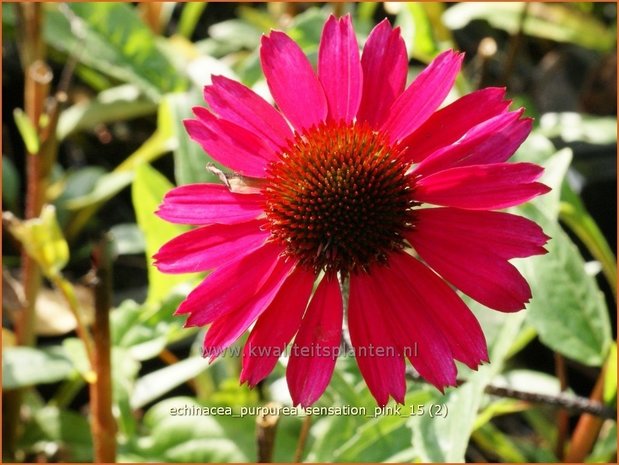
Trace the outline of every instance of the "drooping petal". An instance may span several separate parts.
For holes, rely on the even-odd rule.
[[[361,373],[371,393],[381,407],[387,404],[390,394],[398,403],[404,403],[404,397],[406,390],[404,357],[391,334],[391,330],[384,317],[383,297],[374,288],[371,282],[373,278],[367,273],[350,275],[350,289],[348,309],[348,320],[351,342],[355,350],[355,357]]]
[[[269,375],[275,366],[279,358],[299,328],[303,315],[311,295],[315,275],[297,266],[284,283],[276,297],[258,319],[248,338],[243,351],[243,365],[240,377],[240,383],[247,382],[250,386],[254,386]]]
[[[503,257],[488,250],[474,247],[464,241],[457,243],[453,241],[446,241],[443,236],[434,236],[426,228],[406,234],[408,240],[423,260],[446,280],[466,294],[484,305],[499,311],[510,312],[522,310],[531,297],[531,290],[526,281],[514,266]]]
[[[325,24],[321,37],[318,55],[318,75],[323,87],[329,109],[329,119],[333,121],[343,121],[350,123],[356,115],[361,99],[363,75],[359,55],[359,50],[350,15],[346,15],[338,21],[332,14]]]
[[[320,82],[315,74],[309,61],[298,45],[284,33],[279,31],[272,31],[269,36],[263,36],[261,42],[260,56],[263,70],[271,93],[279,108],[296,129],[301,132],[324,121],[328,112],[328,107],[326,98]]]
[[[217,118],[211,112],[204,108],[197,107],[193,109],[198,119],[194,120],[184,120],[185,127],[191,138],[200,144],[205,151],[213,158],[228,167],[244,175],[264,179],[267,162],[275,160],[276,154],[259,138],[251,132],[231,122]]]
[[[453,167],[497,163],[501,163],[508,160],[530,133],[532,122],[530,118],[519,120],[522,111],[517,111],[500,115],[483,122],[473,128],[458,141],[435,152],[423,160],[415,169],[415,175],[424,176]]]
[[[427,208],[417,210],[415,214],[415,226],[410,235],[419,237],[428,242],[449,244],[452,249],[466,244],[468,249],[486,251],[507,259],[528,257],[547,253],[544,247],[549,238],[537,224],[523,217],[503,212],[463,210],[454,208]]]
[[[185,326],[201,326],[211,323],[216,319],[241,307],[251,300],[272,273],[279,260],[278,256],[284,249],[272,243],[267,243],[261,247],[247,253],[240,254],[237,259],[217,268],[196,287],[181,304],[175,314],[190,314]]]
[[[338,281],[335,277],[329,277],[325,276],[319,284],[302,321],[300,328],[293,345],[286,373],[287,382],[294,405],[308,406],[315,402],[323,393],[331,378],[339,351],[341,337],[343,313],[342,298]]]
[[[390,263],[406,280],[418,297],[420,305],[431,315],[435,324],[439,326],[446,337],[455,359],[461,361],[474,370],[483,362],[488,360],[487,348],[483,332],[479,323],[473,314],[463,301],[446,283],[419,261],[406,253],[397,253],[390,258]]]
[[[281,114],[260,96],[242,84],[222,76],[212,76],[212,85],[204,87],[204,95],[205,99],[218,116],[250,131],[256,135],[269,145],[273,151],[280,151],[285,148],[293,137],[292,132]]]
[[[371,274],[375,280],[377,288],[374,292],[383,297],[385,311],[383,315],[390,326],[391,333],[404,353],[423,378],[442,391],[447,386],[455,385],[457,372],[451,347],[444,333],[423,304],[423,299],[411,284],[408,274],[403,275],[391,267],[387,266],[375,267]]]
[[[266,309],[277,295],[286,279],[294,267],[294,261],[278,259],[272,271],[261,286],[239,307],[214,321],[205,335],[204,346],[205,355],[212,361],[225,349],[238,339],[248,328]]]
[[[226,186],[218,184],[189,184],[177,187],[167,192],[156,213],[161,218],[171,223],[201,225],[217,223],[222,224],[234,224],[249,221],[263,214],[264,198],[261,194],[242,194],[231,192]]]
[[[442,53],[437,57],[420,73],[412,84],[398,97],[389,110],[389,114],[381,129],[388,134],[391,142],[397,142],[402,140],[423,124],[441,104],[451,89],[461,66],[463,55],[449,50]]]
[[[466,95],[460,98],[436,112],[416,130],[401,142],[401,147],[408,147],[403,155],[408,161],[419,162],[440,148],[445,147],[455,142],[474,126],[506,111],[510,103],[504,100],[505,88],[485,88]]]
[[[364,47],[361,60],[363,75],[363,88],[362,97],[357,117],[357,121],[366,121],[374,128],[380,127],[387,117],[389,109],[398,96],[404,91],[407,76],[408,58],[404,41],[401,36],[399,28],[392,29],[389,22],[386,18],[372,30]]]
[[[213,224],[192,230],[175,237],[162,246],[154,256],[154,264],[161,272],[170,273],[188,273],[199,272],[215,268],[230,261],[238,254],[256,249],[262,245],[270,234],[261,228],[265,224],[264,220],[252,220],[248,222],[230,225]]]
[[[489,165],[476,165],[452,168],[418,179],[415,185],[415,199],[424,202],[445,206],[475,210],[500,209],[517,205],[527,201],[550,190],[546,185],[534,181],[540,177],[543,171],[543,167],[530,163],[498,163]]]

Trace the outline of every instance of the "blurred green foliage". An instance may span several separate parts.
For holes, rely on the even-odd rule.
[[[75,59],[76,96],[59,117],[57,139],[78,144],[105,126],[123,122],[146,121],[154,128],[134,146],[103,161],[86,155],[84,164],[70,168],[58,163],[47,197],[57,212],[18,226],[16,236],[49,274],[59,273],[69,260],[83,255],[83,237],[89,228],[111,230],[119,258],[146,256],[148,287],[144,304],[137,296],[123,301],[111,312],[114,411],[118,424],[119,461],[225,462],[255,461],[255,417],[170,415],[173,408],[262,405],[267,399],[290,404],[284,377],[285,358],[257,392],[238,385],[239,358],[222,358],[210,366],[201,356],[202,330],[185,329],[172,312],[200,277],[161,275],[151,264],[151,257],[162,243],[187,229],[161,221],[152,212],[172,185],[218,181],[205,165],[213,162],[186,134],[181,120],[191,117],[191,107],[203,104],[201,90],[214,73],[236,78],[269,98],[258,56],[259,36],[275,27],[286,31],[315,63],[322,25],[331,12],[352,13],[361,45],[381,14],[389,14],[401,28],[411,60],[411,76],[443,49],[458,46],[454,32],[478,20],[501,32],[572,45],[599,53],[616,49],[616,27],[606,25],[586,2],[577,5],[533,3],[522,22],[524,4],[436,3],[368,3],[315,6],[277,4],[235,5],[233,18],[218,19],[216,3],[166,4],[156,27],[144,20],[137,5],[114,3],[46,3],[43,28],[50,59],[60,67]],[[409,381],[405,412],[418,405],[446,405],[450,413],[444,418],[422,416],[324,416],[314,418],[302,458],[319,462],[410,461],[455,462],[473,458],[472,449],[493,460],[556,462],[554,448],[557,432],[553,409],[485,395],[487,385],[503,381],[517,387],[559,394],[557,376],[526,367],[518,355],[538,337],[545,348],[583,365],[600,368],[607,359],[616,372],[616,353],[607,300],[573,240],[575,234],[598,263],[613,288],[616,284],[615,260],[607,241],[566,179],[572,158],[570,148],[559,150],[557,142],[584,142],[595,145],[616,144],[616,118],[572,113],[544,114],[529,139],[520,149],[514,159],[539,163],[546,168],[543,181],[554,189],[552,193],[514,211],[538,222],[553,239],[548,246],[550,254],[516,263],[532,287],[534,297],[526,312],[510,315],[495,313],[469,300],[486,333],[492,363],[474,372],[459,366],[464,385],[441,394],[420,382]],[[17,445],[22,458],[44,455],[66,461],[90,461],[93,453],[86,417],[79,413],[80,392],[92,377],[81,340],[63,336],[62,340],[35,347],[2,347],[3,389],[52,386],[54,390],[29,389],[24,400],[30,411]],[[330,385],[318,405],[353,405],[374,411],[375,405],[352,359],[340,359]],[[3,206],[17,215],[25,198],[16,161],[3,155]],[[303,417],[281,417],[275,448],[275,461],[293,461]],[[608,420],[588,460],[605,461],[616,458],[616,422]],[[100,210],[122,197],[131,186],[131,221],[108,225]],[[13,115],[24,145],[34,154],[38,143],[32,123],[17,109]],[[4,40],[17,41],[14,5],[2,3]],[[495,420],[513,414],[530,436],[512,435]],[[616,406],[616,382],[605,384],[604,400]],[[465,71],[454,94],[476,87]],[[170,361],[171,352],[180,353],[181,361]],[[525,93],[515,99],[531,99]]]

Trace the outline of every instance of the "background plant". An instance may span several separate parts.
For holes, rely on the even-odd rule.
[[[410,375],[406,406],[447,405],[448,416],[336,416],[279,418],[272,457],[273,461],[462,461],[613,461],[616,453],[616,401],[616,339],[614,312],[617,278],[615,261],[616,225],[616,6],[612,4],[497,4],[385,3],[291,4],[121,3],[3,4],[3,212],[3,458],[10,461],[85,461],[96,460],[200,462],[257,460],[256,417],[170,416],[170,408],[186,406],[247,406],[289,402],[281,366],[254,392],[238,385],[239,359],[225,357],[209,367],[200,355],[202,332],[182,328],[182,319],[171,314],[199,276],[163,276],[149,263],[153,252],[182,229],[151,214],[171,185],[219,180],[205,165],[212,163],[187,136],[181,123],[202,100],[201,89],[214,73],[236,78],[265,96],[267,92],[258,59],[259,36],[273,28],[284,29],[315,60],[321,27],[329,13],[352,13],[360,44],[385,14],[402,27],[409,53],[411,78],[441,50],[452,47],[467,51],[467,61],[451,99],[480,86],[507,85],[511,97],[537,119],[533,133],[515,157],[545,165],[544,182],[553,187],[552,193],[515,210],[541,224],[551,239],[548,255],[516,263],[532,286],[534,298],[525,312],[501,316],[469,301],[487,334],[492,363],[473,373],[459,367],[463,385],[442,395]],[[342,358],[321,404],[375,407],[352,358]]]

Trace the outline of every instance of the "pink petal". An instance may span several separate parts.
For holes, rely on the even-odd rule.
[[[264,224],[264,220],[253,220],[248,222],[230,225],[213,224],[189,231],[178,236],[164,244],[154,256],[154,265],[161,271],[167,273],[186,273],[199,272],[215,268],[226,263],[234,258],[237,254],[256,249],[262,245],[270,234],[261,228]]]
[[[442,391],[447,386],[455,385],[457,372],[451,347],[442,329],[435,321],[424,304],[423,295],[416,290],[410,273],[402,274],[393,267],[385,266],[374,267],[371,274],[376,283],[374,289],[368,292],[374,292],[383,302],[383,316],[390,326],[392,335],[407,357],[422,377]]]
[[[211,363],[226,348],[236,341],[265,310],[277,295],[286,279],[294,268],[294,262],[277,259],[272,271],[261,286],[257,288],[241,306],[215,320],[210,327],[205,336],[204,343],[204,356],[210,358]]]
[[[433,321],[440,327],[446,338],[453,353],[454,358],[464,363],[474,370],[483,362],[488,360],[487,348],[483,332],[479,323],[471,311],[455,292],[441,279],[424,265],[407,253],[393,254],[389,263],[406,279],[418,297],[419,302],[432,317]]]
[[[382,296],[376,292],[372,292],[372,283],[373,277],[364,272],[350,276],[350,289],[348,309],[348,323],[351,341],[355,351],[355,357],[361,373],[379,406],[383,406],[387,404],[390,394],[398,403],[403,403],[406,390],[404,357],[391,334],[391,330],[383,314],[385,310],[382,300]]]
[[[304,407],[311,405],[320,397],[326,388],[332,375],[339,351],[341,337],[343,313],[341,292],[337,278],[325,276],[318,286],[304,317],[299,331],[294,342],[286,373],[287,382],[294,405],[300,404]]]
[[[434,235],[426,228],[421,228],[406,235],[408,240],[423,260],[446,280],[472,298],[489,307],[500,311],[511,312],[522,310],[531,297],[531,291],[526,281],[513,265],[509,263],[507,259],[492,251],[472,246],[464,238],[459,242],[445,240],[442,235]]]
[[[497,116],[479,124],[466,133],[460,140],[435,152],[423,160],[414,171],[415,175],[424,176],[453,167],[497,163],[501,163],[508,160],[530,133],[532,122],[530,118],[519,120],[523,110]]]
[[[166,194],[156,214],[163,219],[171,223],[200,225],[213,223],[230,224],[245,222],[255,218],[263,214],[264,198],[261,194],[240,194],[231,192],[226,186],[218,184],[189,184],[174,188]]]
[[[373,127],[378,128],[387,118],[389,109],[398,96],[403,92],[406,82],[408,66],[408,58],[405,45],[398,28],[392,29],[389,22],[386,18],[372,30],[364,47],[361,62],[363,74],[363,93],[357,117],[357,121],[366,121]]]
[[[414,188],[416,200],[433,204],[468,209],[499,209],[514,206],[527,201],[550,190],[546,185],[533,181],[539,178],[543,171],[543,167],[530,163],[500,163],[489,165],[474,165],[448,169],[417,180]]]
[[[204,97],[212,109],[222,118],[240,126],[256,135],[266,143],[273,151],[278,152],[286,148],[289,140],[293,139],[293,135],[288,125],[280,113],[261,97],[242,84],[222,76],[212,76],[213,85],[204,87]]]
[[[440,148],[445,147],[455,142],[474,126],[506,111],[510,102],[504,100],[505,88],[486,88],[471,93],[464,96],[436,112],[415,131],[401,142],[401,146],[408,147],[404,155],[407,160],[419,162]]]
[[[299,329],[303,315],[311,295],[315,274],[297,266],[283,284],[276,297],[258,319],[248,338],[243,351],[243,366],[240,377],[241,383],[247,382],[250,386],[254,386],[269,375],[275,366],[280,356],[284,351],[287,345]]]
[[[198,119],[194,120],[184,120],[185,127],[191,138],[200,144],[205,151],[214,159],[240,173],[244,175],[261,178],[265,178],[265,169],[269,161],[275,160],[276,155],[260,138],[249,131],[231,122],[217,118],[205,108],[197,107],[193,109]]]
[[[283,252],[282,247],[272,243],[267,243],[261,247],[247,253],[238,253],[238,258],[218,268],[202,281],[188,296],[181,304],[175,314],[191,314],[186,322],[186,326],[201,326],[211,323],[216,319],[241,307],[251,300],[271,274],[279,261],[278,255]]]
[[[416,220],[411,236],[421,236],[426,242],[449,243],[450,247],[456,248],[464,243],[468,249],[475,249],[495,254],[506,259],[526,257],[548,253],[544,247],[549,238],[537,224],[523,217],[503,212],[462,210],[453,208],[427,208],[417,210],[415,214]]]
[[[390,140],[395,143],[404,139],[427,120],[443,101],[448,94],[460,69],[464,55],[448,50],[438,56],[420,73],[412,84],[398,97],[389,110],[389,116],[382,126],[382,130],[389,134]]]
[[[285,34],[278,31],[272,31],[269,36],[262,36],[260,54],[262,66],[272,96],[282,112],[297,130],[301,132],[324,121],[328,111],[327,101],[323,89],[306,56],[296,43]]]
[[[343,120],[348,123],[352,121],[358,110],[361,98],[363,75],[359,55],[359,50],[350,15],[345,16],[338,21],[332,14],[325,24],[321,37],[318,55],[318,75],[324,89],[329,109],[329,118],[334,121]]]

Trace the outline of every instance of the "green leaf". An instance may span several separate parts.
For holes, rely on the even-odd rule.
[[[526,456],[520,451],[518,447],[510,437],[503,433],[491,423],[487,423],[473,433],[473,439],[480,447],[494,456],[497,456],[501,461],[505,462],[522,463],[527,462]]]
[[[616,299],[617,291],[617,271],[616,258],[604,235],[595,221],[588,212],[579,196],[573,191],[567,182],[563,182],[561,194],[560,218],[578,237],[585,245],[594,258],[599,261],[607,281]]]
[[[498,416],[520,412],[531,407],[527,402],[513,399],[509,399],[501,399],[494,401],[481,411],[477,417],[473,429],[474,431],[488,423],[494,418]],[[496,381],[492,384],[496,386]]]
[[[251,389],[246,385],[241,385],[236,377],[224,379],[219,385],[217,390],[208,398],[210,404],[235,407],[242,407],[254,405],[257,405],[259,400],[257,391]]]
[[[604,403],[611,404],[616,401],[617,395],[617,344],[613,341],[606,363],[606,369],[603,394]]]
[[[368,34],[372,28],[374,24],[374,15],[379,5],[379,2],[361,2],[357,4],[356,14],[357,20],[357,31],[362,30],[364,34]]]
[[[523,29],[525,34],[536,37],[562,42],[572,43],[603,52],[612,50],[616,43],[615,31],[607,27],[593,16],[574,9],[572,5],[543,3],[530,3]],[[496,2],[467,2],[457,4],[448,9],[443,16],[444,23],[451,29],[460,29],[473,20],[480,19],[488,21],[493,27],[504,30],[513,35],[519,30],[522,13],[525,4],[521,2],[508,3]]]
[[[115,250],[118,255],[123,255],[144,253],[145,249],[145,243],[144,236],[142,232],[135,223],[124,223],[115,225],[109,231]]]
[[[72,133],[82,130],[94,128],[97,124],[127,120],[155,113],[157,108],[156,104],[140,95],[139,87],[129,84],[104,90],[93,99],[79,102],[63,111],[60,116],[57,128],[57,136],[60,141]]]
[[[208,31],[210,37],[231,47],[231,51],[243,49],[253,50],[258,46],[262,31],[243,21],[235,19],[224,20],[211,26]]]
[[[519,150],[518,159],[525,161],[524,155],[528,155],[530,161],[541,162],[547,170],[542,180],[553,189],[550,193],[514,210],[539,224],[551,238],[546,247],[549,254],[515,261],[516,265],[531,286],[533,297],[527,307],[528,323],[535,328],[543,342],[554,350],[585,364],[599,366],[603,361],[610,346],[610,326],[606,304],[594,278],[585,272],[584,261],[575,246],[557,222],[560,203],[558,198],[569,199],[576,217],[581,218],[574,224],[587,225],[592,232],[595,224],[592,220],[584,221],[588,216],[577,196],[570,190],[563,180],[571,157],[564,149],[549,157],[550,148],[546,139],[539,135],[531,141],[537,146],[536,150]]]
[[[551,188],[550,192],[534,199],[530,203],[535,205],[546,214],[548,218],[556,219],[558,217],[560,208],[560,201],[562,186],[569,167],[572,160],[572,153],[571,149],[567,148],[556,151],[551,141],[546,137],[538,132],[534,132],[525,141],[512,158],[513,162],[530,162],[538,164],[545,169],[540,181]],[[513,211],[518,214],[517,208]]]
[[[134,412],[130,404],[130,398],[133,391],[138,373],[140,369],[140,363],[134,359],[131,353],[123,347],[112,347],[112,388],[114,405],[119,414],[118,419],[119,433],[124,436],[125,441],[135,439],[138,426]]]
[[[169,342],[182,338],[192,337],[196,329],[182,328],[182,319],[172,314],[187,293],[173,293],[159,306],[144,305],[140,306],[132,301],[126,301],[111,313],[111,332],[112,342],[115,347],[126,348],[133,358],[139,361],[147,360],[156,356],[162,351]]]
[[[64,207],[64,203],[72,199],[87,195],[95,189],[97,182],[107,173],[103,167],[94,165],[92,166],[82,166],[65,173],[59,182],[61,186],[62,193],[55,199],[55,204],[60,207]]]
[[[144,418],[144,425],[151,430],[150,447],[145,451],[164,461],[201,463],[220,462],[248,462],[256,458],[255,435],[255,418],[250,416],[241,418],[237,417],[200,414],[187,415],[181,412],[191,409],[201,412],[204,405],[191,398],[185,397],[166,399],[148,410]]]
[[[333,460],[340,462],[359,462],[363,461],[374,462],[382,462],[410,446],[411,429],[407,424],[411,406],[427,403],[434,396],[423,388],[407,394],[406,404],[401,407],[401,415],[387,411],[376,418],[357,418],[359,425],[353,435],[349,437],[333,451]],[[375,412],[373,408],[369,410],[370,415]]]
[[[617,139],[617,117],[603,117],[570,112],[563,113],[545,113],[540,120],[540,127],[539,132],[550,138],[559,137],[564,141],[568,143],[576,141],[580,141],[595,144],[603,145],[616,143]]]
[[[415,58],[427,63],[439,53],[439,47],[434,37],[434,29],[422,3],[390,3],[390,12],[397,12],[396,25],[400,27],[402,31],[402,36],[405,42],[410,57]]]
[[[200,18],[200,17],[207,5],[207,2],[188,2],[184,3],[179,22],[178,29],[178,33],[182,36],[190,39]]]
[[[91,462],[93,458],[92,441],[88,420],[86,416],[70,411],[64,411],[54,407],[48,406],[36,411],[32,419],[24,426],[24,433],[19,442],[20,447],[34,453],[39,443],[52,442],[60,449],[60,460],[70,462]]]
[[[552,190],[546,194],[537,198],[530,202],[531,205],[535,205],[539,210],[543,211],[548,218],[557,219],[559,215],[560,208],[561,188],[569,167],[572,160],[572,151],[568,148],[558,151],[546,160],[540,163],[544,168],[544,173],[540,181],[550,187]]]
[[[493,385],[499,387],[504,387],[524,391],[529,391],[544,395],[559,395],[561,391],[559,380],[555,377],[546,373],[524,369],[514,369],[496,377],[493,381]]]
[[[128,4],[117,2],[102,3],[84,2],[48,7],[44,32],[46,40],[55,48],[69,54],[75,54],[81,62],[124,82],[132,83],[139,87],[148,97],[156,101],[165,93],[181,89],[184,85],[184,81],[162,53],[157,49],[154,33],[140,20],[135,8]],[[83,49],[88,53],[80,53]]]
[[[290,28],[286,31],[289,36],[298,43],[305,53],[309,53],[313,54],[317,49],[320,39],[322,28],[328,16],[328,12],[323,9],[312,7],[297,15],[292,18],[291,24]],[[310,60],[315,57],[309,56]]]
[[[30,257],[36,261],[45,275],[49,278],[57,276],[62,268],[66,265],[69,259],[69,248],[56,219],[55,208],[51,205],[45,205],[42,210],[40,217],[22,221],[15,218],[12,214],[7,212],[3,213],[3,219],[8,221],[8,226],[13,236],[18,239]]]
[[[332,460],[333,451],[354,435],[360,425],[360,421],[353,416],[343,415],[339,416],[328,416],[312,420],[312,426],[310,431],[313,438],[310,448],[303,457],[303,462],[324,462]]]
[[[76,210],[96,206],[108,200],[133,182],[136,166],[153,161],[165,153],[175,148],[177,144],[175,137],[170,107],[164,99],[159,106],[157,129],[142,145],[111,172],[99,178],[91,193],[67,201],[65,207]]]
[[[418,458],[423,462],[462,462],[471,435],[476,423],[477,414],[480,407],[485,388],[495,375],[501,371],[512,342],[520,332],[525,316],[524,312],[510,314],[501,314],[493,321],[491,330],[487,328],[487,321],[480,318],[485,334],[493,337],[488,340],[490,364],[479,367],[478,371],[471,374],[466,383],[455,389],[449,389],[447,393],[432,400],[434,404],[446,405],[448,414],[444,417],[432,417],[428,415],[411,417],[408,424],[413,429],[412,444]],[[469,304],[477,314],[491,311],[478,304]]]
[[[27,347],[4,347],[2,353],[2,388],[8,390],[24,387],[58,382],[70,376],[74,371],[73,366],[62,347],[55,346],[44,349],[38,349]]]
[[[76,371],[79,373],[86,382],[91,383],[96,382],[96,374],[91,367],[91,365],[82,340],[78,338],[67,338],[63,340],[62,345],[65,351],[67,357],[71,362]]]
[[[130,171],[124,171],[120,172],[114,172],[108,173],[100,177],[95,184],[91,192],[81,196],[66,201],[65,206],[71,210],[76,210],[107,201],[130,184],[134,177],[134,173]]]
[[[208,182],[219,182],[216,175],[206,169],[207,163],[215,163],[194,140],[190,139],[182,120],[193,117],[192,107],[203,104],[202,95],[196,88],[189,92],[166,95],[166,101],[170,109],[169,116],[170,120],[169,124],[173,127],[174,135],[177,141],[177,145],[174,151],[174,162],[175,178],[178,185]]]
[[[188,227],[171,224],[157,217],[154,213],[161,202],[166,192],[173,188],[172,184],[162,175],[147,164],[141,164],[136,170],[135,178],[132,187],[132,200],[138,224],[144,234],[146,245],[146,253],[148,265],[149,289],[146,303],[153,304],[162,301],[175,286],[190,279],[188,275],[166,275],[158,271],[153,265],[152,257],[165,242],[188,230]]]
[[[552,349],[568,357],[590,366],[601,366],[611,345],[611,332],[608,311],[604,298],[593,277],[585,272],[585,263],[578,250],[556,221],[549,220],[539,209],[532,205],[526,205],[519,208],[526,216],[539,224],[552,239],[546,247],[548,251],[547,255],[528,258],[516,264],[530,285],[533,297],[527,307],[527,320],[537,331],[541,341]]]
[[[208,361],[200,356],[182,360],[178,362],[150,373],[140,378],[137,382],[131,400],[131,406],[135,409],[140,408],[149,403],[155,400],[176,387],[193,378],[207,369],[209,365]]]
[[[247,23],[252,25],[263,32],[268,33],[271,29],[275,29],[278,27],[278,23],[272,15],[267,12],[260,9],[249,6],[245,4],[241,4],[237,10],[238,17]]]
[[[16,108],[13,112],[15,123],[28,152],[34,155],[38,154],[40,147],[39,138],[34,124],[22,109]]]

